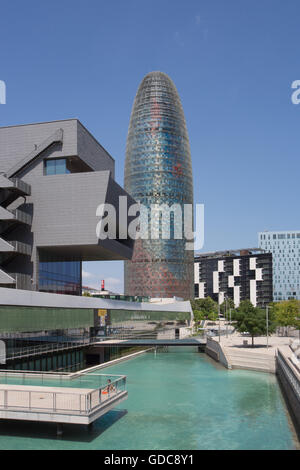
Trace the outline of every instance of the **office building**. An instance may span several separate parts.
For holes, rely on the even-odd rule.
[[[273,259],[273,296],[275,301],[287,300],[293,298],[300,300],[300,230],[298,231],[270,231],[259,232],[258,236],[259,246],[268,252],[272,253]]]

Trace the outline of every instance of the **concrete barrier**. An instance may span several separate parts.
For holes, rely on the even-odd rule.
[[[207,354],[215,360],[225,366],[226,368],[231,369],[231,365],[226,356],[222,348],[219,343],[211,338],[207,337],[207,342],[205,350],[206,354]]]
[[[284,395],[296,428],[299,438],[300,436],[300,375],[295,368],[289,361],[289,359],[286,354],[282,351],[278,350],[278,353],[276,359],[276,373]]]

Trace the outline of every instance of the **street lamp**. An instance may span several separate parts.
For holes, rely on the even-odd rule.
[[[219,344],[220,342],[220,307],[219,298],[218,301],[218,309],[219,323]]]
[[[267,342],[267,350],[268,348],[268,311],[269,307],[270,306],[266,305],[266,326]]]
[[[226,338],[228,338],[228,315],[227,302],[228,298],[229,297],[225,296],[225,313],[226,329]]]

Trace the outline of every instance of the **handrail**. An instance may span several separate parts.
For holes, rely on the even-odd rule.
[[[101,342],[109,340],[119,340],[142,339],[157,339],[157,334],[165,334],[170,332],[170,337],[165,337],[160,339],[175,339],[174,333],[174,329],[163,329],[155,332],[151,331],[150,332],[120,333],[107,336],[99,336],[83,338],[83,339],[51,343],[41,344],[33,347],[15,348],[12,352],[6,351],[6,354],[0,355],[0,360],[12,360],[32,356],[36,356],[45,353],[50,353],[79,348],[85,346],[92,346]]]
[[[53,343],[36,346],[27,348],[23,348],[15,349],[12,353],[8,353],[0,355],[0,359],[8,360],[26,357],[31,356],[38,355],[44,352],[59,352],[57,351],[72,349],[80,347],[91,344],[91,338],[88,338],[82,341],[69,341],[58,343]]]
[[[80,393],[61,391],[51,391],[51,388],[44,390],[31,390],[17,389],[14,384],[8,389],[0,389],[0,409],[11,410],[20,409],[28,411],[37,410],[44,412],[59,413],[64,412],[88,415],[107,403],[125,391],[126,385],[126,376],[120,376],[110,382],[87,393]],[[48,399],[48,402],[44,402],[46,406],[43,406],[43,402],[39,402],[39,405],[34,405],[34,394],[38,395],[35,400]],[[22,394],[20,398],[9,395],[12,393]],[[67,407],[64,400],[62,404],[59,400],[60,397],[64,397],[68,405]],[[107,377],[112,377],[102,374],[95,374]],[[9,400],[14,403],[9,405]],[[48,405],[52,402],[52,406]]]

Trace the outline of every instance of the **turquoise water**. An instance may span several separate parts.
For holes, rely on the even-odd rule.
[[[64,425],[64,436],[56,438],[56,425],[19,422],[0,422],[0,449],[103,449],[107,450],[120,449],[254,449],[296,449],[296,444],[282,396],[274,375],[240,370],[229,371],[220,367],[203,354],[182,351],[177,352],[159,353],[148,353],[117,365],[101,370],[101,373],[127,375],[128,400],[96,421],[92,429],[81,426]]]

